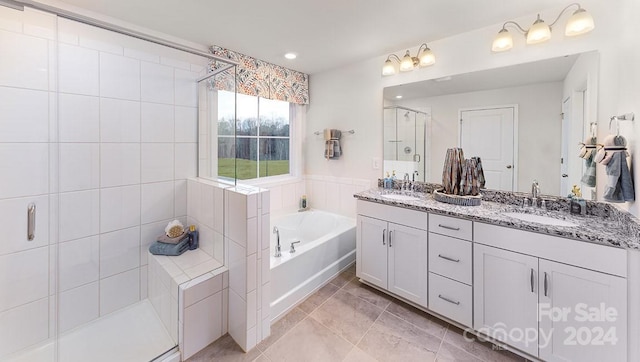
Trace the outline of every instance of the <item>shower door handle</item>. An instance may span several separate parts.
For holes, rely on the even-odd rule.
[[[28,241],[30,241],[34,240],[35,236],[35,225],[36,207],[34,203],[30,203],[28,206],[27,211],[27,235]]]

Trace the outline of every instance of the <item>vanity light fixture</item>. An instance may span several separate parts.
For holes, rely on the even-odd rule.
[[[432,51],[428,47],[426,43],[423,43],[419,48],[416,56],[412,57],[408,49],[401,60],[396,54],[390,54],[387,58],[383,66],[382,71],[382,76],[395,75],[398,71],[398,64],[399,66],[399,71],[404,72],[413,70],[422,67],[433,65],[435,62],[435,57]]]
[[[550,24],[545,23],[538,14],[536,21],[527,29],[522,28],[519,24],[513,21],[508,21],[504,23],[502,28],[495,37],[492,44],[492,51],[499,52],[510,50],[513,46],[513,39],[506,26],[510,24],[514,26],[525,35],[527,44],[538,44],[548,41],[551,37],[551,32],[553,27],[567,10],[572,7],[577,6],[577,8],[569,19],[565,27],[565,36],[575,36],[587,33],[593,30],[595,26],[593,18],[579,3],[572,3],[564,8],[553,22]]]

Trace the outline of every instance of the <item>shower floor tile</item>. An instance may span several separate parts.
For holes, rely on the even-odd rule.
[[[136,361],[149,361],[176,346],[157,315],[148,299],[146,299],[128,307],[102,317],[88,324],[65,333],[60,338],[58,346],[59,361],[69,362]],[[7,361],[7,362],[54,361],[55,349],[54,343],[50,343],[30,350]]]

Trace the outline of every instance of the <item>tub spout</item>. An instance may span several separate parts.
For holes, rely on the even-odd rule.
[[[277,238],[277,243],[275,248],[275,252],[274,256],[277,257],[281,257],[281,253],[280,238],[279,232],[278,228],[274,226],[273,231],[274,235],[275,233]]]

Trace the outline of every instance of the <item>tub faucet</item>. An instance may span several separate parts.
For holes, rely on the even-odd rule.
[[[294,245],[300,243],[299,239],[298,241],[292,242],[291,241],[290,249],[290,253],[294,253],[296,252],[295,247]]]
[[[275,226],[274,225],[273,231],[274,235],[275,233],[277,237],[277,243],[275,248],[275,252],[274,256],[277,257],[281,257],[281,252],[280,237],[278,228]]]

